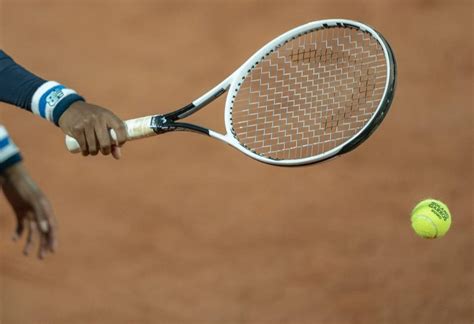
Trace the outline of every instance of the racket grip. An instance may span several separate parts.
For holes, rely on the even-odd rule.
[[[147,137],[157,135],[151,126],[151,123],[153,116],[147,116],[149,117],[144,117],[125,121],[127,132],[127,140],[133,140]],[[66,135],[65,142],[67,149],[72,153],[78,153],[81,151],[79,143],[73,137]],[[115,131],[110,128],[109,133],[112,141],[115,142],[117,141],[117,137]]]

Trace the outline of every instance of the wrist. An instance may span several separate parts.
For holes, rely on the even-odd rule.
[[[88,110],[84,108],[84,105],[88,105],[83,101],[76,101],[72,103],[71,103],[67,109],[63,111],[62,115],[58,118],[57,125],[64,131],[66,130],[64,129],[68,129],[72,126],[70,125],[77,122],[77,116],[81,114],[81,111]]]
[[[63,113],[76,101],[84,101],[84,98],[75,91],[64,86],[54,81],[48,81],[40,86],[34,93],[31,106],[32,112],[58,125],[59,120]]]
[[[22,162],[17,162],[19,163],[14,164],[3,170],[3,171],[0,175],[0,184],[3,185],[8,183],[13,184],[14,184],[18,183],[24,179],[26,174],[26,170],[24,167]]]
[[[22,162],[17,162],[19,163],[14,164],[3,170],[2,175],[2,176],[5,180],[18,178],[18,177],[23,175],[25,173],[25,169]]]
[[[9,136],[6,130],[3,126],[0,126],[0,174],[3,174],[6,170],[19,163],[22,159],[22,158],[17,146],[13,142]]]

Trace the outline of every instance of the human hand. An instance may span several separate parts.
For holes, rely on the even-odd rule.
[[[0,184],[6,197],[12,208],[16,216],[17,223],[13,238],[15,241],[20,239],[26,227],[27,232],[26,243],[23,250],[24,255],[28,255],[34,242],[35,238],[39,237],[38,258],[43,259],[48,252],[54,252],[57,244],[56,239],[56,225],[55,220],[51,206],[47,198],[36,184],[31,178],[24,167],[21,162],[6,169],[0,176]]]
[[[91,155],[97,155],[99,151],[104,155],[112,154],[114,158],[119,159],[121,156],[120,146],[124,144],[127,139],[127,134],[126,127],[122,120],[110,111],[104,108],[81,101],[76,101],[63,113],[58,122],[59,125],[65,134],[75,138],[80,145],[81,151],[84,156]],[[110,138],[109,129],[114,129],[117,139],[116,141]]]

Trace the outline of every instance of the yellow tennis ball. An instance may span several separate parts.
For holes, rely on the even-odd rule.
[[[451,215],[447,206],[441,201],[433,199],[427,199],[418,203],[414,208],[411,215],[411,221],[412,227],[417,234],[422,237],[432,239],[444,236],[449,229],[451,224]]]

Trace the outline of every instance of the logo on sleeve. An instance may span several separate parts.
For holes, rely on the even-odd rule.
[[[61,88],[60,88],[52,91],[46,98],[46,102],[50,107],[54,107],[64,96],[64,93]]]

